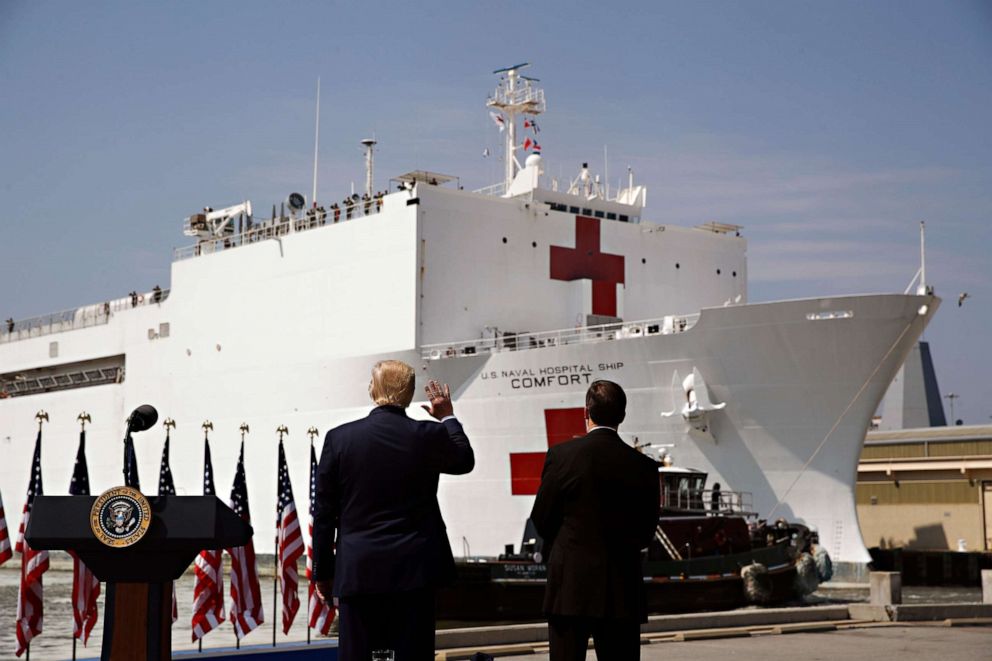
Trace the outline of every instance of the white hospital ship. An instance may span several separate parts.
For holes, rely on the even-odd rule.
[[[67,493],[82,411],[93,417],[87,429],[90,482],[95,493],[121,483],[122,423],[134,406],[149,402],[178,425],[172,433],[172,469],[181,495],[201,492],[204,420],[214,423],[210,438],[218,493],[227,497],[234,471],[242,422],[250,424],[245,455],[257,549],[270,553],[274,531],[276,428],[285,425],[297,506],[305,511],[308,488],[308,428],[321,431],[367,413],[370,365],[382,358],[399,358],[416,366],[420,385],[431,377],[450,383],[458,415],[473,442],[478,463],[470,476],[441,478],[440,500],[455,555],[494,555],[521,536],[548,446],[581,433],[584,393],[591,380],[603,378],[620,382],[629,395],[628,418],[619,431],[628,442],[665,448],[681,465],[703,469],[726,489],[751,492],[758,513],[807,523],[836,561],[864,565],[869,559],[858,525],[853,493],[857,464],[867,427],[884,393],[939,305],[922,276],[917,294],[888,293],[748,303],[746,244],[739,227],[714,223],[697,228],[657,224],[645,212],[646,189],[629,178],[619,190],[609,187],[583,167],[571,181],[549,181],[528,129],[546,106],[543,91],[516,66],[498,72],[501,81],[487,103],[505,139],[505,181],[481,191],[463,190],[456,178],[421,170],[395,178],[382,197],[372,189],[372,144],[368,153],[368,201],[316,209],[294,194],[285,213],[253,218],[250,203],[192,215],[184,227],[197,243],[175,251],[170,287],[2,326],[0,337],[0,490],[15,521],[24,498],[39,409],[51,416],[44,427],[43,470],[46,493]],[[164,430],[161,425],[135,438],[145,492],[155,493]]]

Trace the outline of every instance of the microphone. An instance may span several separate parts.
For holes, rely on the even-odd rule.
[[[138,407],[132,412],[128,419],[129,432],[139,432],[144,431],[152,427],[158,421],[158,412],[153,406],[145,404]]]

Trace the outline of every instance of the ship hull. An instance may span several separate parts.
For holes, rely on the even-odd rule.
[[[277,425],[289,426],[288,454],[299,507],[305,506],[309,467],[306,430],[313,425],[322,430],[366,414],[371,406],[363,398],[372,362],[390,356],[417,365],[419,382],[435,377],[451,384],[457,412],[476,449],[476,468],[470,476],[443,477],[438,494],[455,555],[497,555],[507,543],[516,543],[532,506],[533,472],[550,443],[562,440],[553,427],[556,416],[581,409],[588,384],[599,377],[618,381],[629,393],[628,415],[619,432],[628,443],[668,445],[679,464],[705,470],[726,489],[752,492],[754,509],[765,516],[801,522],[819,532],[820,542],[837,562],[866,563],[870,560],[860,535],[853,496],[857,462],[868,423],[890,381],[939,304],[933,296],[867,295],[728,306],[702,310],[696,323],[682,332],[622,336],[610,334],[581,343],[535,348],[516,347],[430,359],[417,350],[388,351],[359,356],[246,367],[239,371],[213,370],[209,355],[193,369],[180,362],[186,357],[129,362],[125,382],[0,400],[5,461],[0,466],[0,486],[10,512],[17,512],[26,487],[38,409],[49,410],[52,420],[44,429],[43,468],[47,493],[66,493],[71,472],[81,410],[92,414],[88,445],[91,483],[95,492],[122,482],[120,433],[129,408],[146,401],[179,422],[172,439],[172,468],[180,494],[198,494],[202,483],[202,420],[211,419],[213,460],[218,491],[224,497],[233,475],[242,421],[252,426],[245,452],[258,550],[272,551]],[[727,406],[709,414],[708,434],[695,432],[680,416],[661,417],[683,393],[673,386],[673,374],[688,375],[695,368],[706,380],[712,400]],[[160,428],[137,437],[139,465],[145,491],[154,491],[164,433]],[[112,332],[112,327],[73,331],[86,344],[86,334]],[[424,416],[416,405],[410,415]]]
[[[750,604],[739,568],[758,562],[767,568],[765,605],[774,605],[801,598],[796,589],[796,567],[787,544],[725,556],[659,563],[648,563],[646,567],[645,592],[648,615],[735,609]],[[499,621],[542,620],[546,578],[546,566],[516,562],[458,563],[456,584],[438,591],[436,618],[448,621]]]

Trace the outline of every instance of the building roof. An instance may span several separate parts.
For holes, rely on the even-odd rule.
[[[947,442],[969,440],[992,440],[992,425],[962,425],[952,426],[932,427],[886,431],[869,431],[866,436],[866,445],[876,445],[896,443],[906,444],[913,443]]]

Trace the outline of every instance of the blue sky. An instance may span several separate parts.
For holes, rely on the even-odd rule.
[[[686,225],[715,220],[743,225],[749,241],[750,300],[904,289],[918,266],[918,221],[928,221],[928,277],[946,303],[928,331],[942,389],[960,394],[955,413],[969,423],[992,422],[992,257],[992,3],[986,2],[492,2],[482,3],[24,2],[5,0],[0,8],[0,317],[23,318],[169,283],[170,248],[183,244],[181,218],[206,205],[221,207],[249,197],[263,211],[293,190],[310,191],[315,79],[322,76],[320,189],[324,199],[339,198],[364,177],[359,140],[374,133],[380,141],[376,167],[380,180],[419,167],[458,174],[468,189],[495,182],[500,164],[481,155],[498,140],[483,103],[499,67],[530,60],[549,97],[541,135],[550,174],[572,174],[583,160],[601,170],[604,144],[609,146],[611,180],[629,165],[649,188],[649,220]],[[961,290],[972,295],[961,309],[955,303]]]

